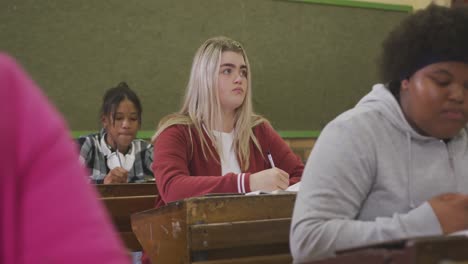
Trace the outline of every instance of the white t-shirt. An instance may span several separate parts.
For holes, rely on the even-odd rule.
[[[234,151],[233,140],[234,133],[232,132],[228,133],[216,131],[212,131],[218,142],[222,143],[222,150],[221,161],[222,175],[232,172],[233,173],[241,173],[241,171],[238,160],[237,161],[237,156]]]

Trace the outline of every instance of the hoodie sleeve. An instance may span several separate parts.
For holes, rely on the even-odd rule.
[[[299,193],[296,202],[293,215],[290,240],[291,250],[295,262],[305,262],[333,255],[335,250],[388,240],[425,235],[433,235],[440,234],[440,225],[431,207],[427,202],[416,208],[404,214],[395,214],[391,217],[378,217],[372,221],[363,221],[355,220],[359,216],[362,205],[371,191],[376,177],[376,165],[379,161],[376,153],[378,139],[372,137],[370,133],[365,133],[373,128],[364,123],[357,124],[349,120],[333,121],[324,129],[313,149],[305,168]]]

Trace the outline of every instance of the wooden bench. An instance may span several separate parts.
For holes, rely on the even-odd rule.
[[[136,184],[122,184],[96,185],[96,187],[101,196],[101,200],[106,207],[116,228],[120,235],[123,242],[130,251],[141,251],[142,248],[132,231],[130,218],[131,214],[154,208],[156,197],[157,199],[157,189],[154,183],[146,183]]]
[[[278,194],[276,195],[256,195],[252,196],[238,195],[209,196],[190,198],[170,204],[161,208],[138,213],[132,215],[132,228],[139,241],[154,264],[161,263],[195,263],[199,264],[222,263],[291,263],[292,259],[289,250],[289,231],[295,198],[295,194]]]

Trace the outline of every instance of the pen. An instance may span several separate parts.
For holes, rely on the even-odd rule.
[[[275,165],[271,154],[269,150],[267,154],[268,158],[268,159],[272,168],[275,168]]]

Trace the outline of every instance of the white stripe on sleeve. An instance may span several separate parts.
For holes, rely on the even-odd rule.
[[[242,177],[241,181],[242,179],[241,185],[242,189],[242,193],[246,193],[245,184],[245,173],[242,173]]]

